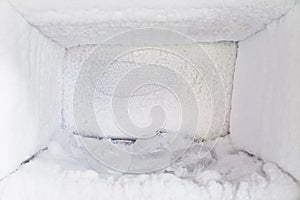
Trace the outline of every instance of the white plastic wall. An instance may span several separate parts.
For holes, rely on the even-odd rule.
[[[238,146],[243,148],[250,152],[260,156],[266,160],[275,162],[299,180],[300,180],[300,94],[299,87],[300,83],[300,3],[286,16],[270,25],[263,31],[246,40],[239,43],[238,55],[234,83],[231,122],[233,142]]]
[[[30,157],[46,145],[52,133],[60,128],[61,110],[61,88],[62,62],[64,54],[64,49],[44,36],[35,28],[28,23],[5,2],[1,0],[0,5],[0,158],[1,162],[0,167],[0,178],[15,170],[21,162]]]

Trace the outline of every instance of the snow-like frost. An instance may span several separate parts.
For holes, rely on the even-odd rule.
[[[86,152],[78,146],[77,142],[72,135],[65,134],[58,134],[49,145],[48,151],[43,152],[15,173],[0,183],[0,198],[12,200],[21,198],[34,200],[37,199],[62,199],[66,200],[87,199],[183,199],[232,200],[237,199],[263,200],[265,199],[272,200],[296,200],[300,197],[300,193],[299,187],[295,181],[275,165],[271,163],[266,163],[233,148],[230,143],[227,137],[220,139],[214,149],[216,153],[217,160],[209,169],[202,171],[198,171],[193,177],[181,178],[171,173],[155,173],[138,175],[112,174],[104,167],[99,171],[99,165],[94,163]],[[94,168],[98,168],[97,172]],[[205,144],[209,146],[212,144]]]

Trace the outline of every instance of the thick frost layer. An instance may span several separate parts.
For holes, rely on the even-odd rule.
[[[292,178],[280,170],[276,165],[269,163],[265,163],[258,159],[247,154],[232,148],[227,138],[219,140],[215,149],[217,158],[217,162],[208,169],[204,171],[200,171],[192,177],[186,178],[180,178],[170,173],[163,173],[136,175],[120,175],[111,176],[105,167],[100,170],[99,166],[93,165],[90,157],[81,149],[77,146],[73,136],[68,136],[65,132],[49,144],[48,150],[42,153],[37,157],[21,168],[14,174],[8,177],[0,183],[0,195],[1,199],[29,199],[33,200],[46,199],[117,199],[193,199],[229,200],[238,199],[262,200],[266,199],[271,200],[298,200],[300,193],[299,187]],[[98,173],[92,168],[97,167]]]
[[[269,23],[285,14],[294,4],[295,0],[249,0],[245,1],[227,0],[217,0],[209,1],[205,0],[197,1],[193,0],[185,1],[174,1],[166,0],[153,2],[144,0],[142,1],[91,1],[93,0],[85,1],[72,0],[64,1],[42,1],[32,0],[28,1],[16,0],[11,0],[17,9],[33,24],[39,28],[42,32],[62,45],[67,47],[86,44],[93,44],[98,43],[117,33],[134,28],[153,27],[159,27],[172,29],[179,31],[188,35],[199,41],[207,42],[229,40],[238,41],[250,36],[262,29]]]
[[[163,63],[167,58],[173,62],[166,62],[161,66],[172,68],[179,69],[180,74],[189,80],[192,87],[197,93],[197,97],[199,101],[199,131],[197,137],[206,137],[213,138],[218,136],[227,134],[229,125],[229,116],[232,87],[233,74],[237,48],[236,43],[230,42],[222,42],[218,43],[205,43],[190,45],[173,45],[174,49],[183,52],[182,56],[184,57],[184,50],[187,49],[195,52],[192,56],[197,56],[198,45],[203,48],[214,63],[217,69],[224,87],[225,108],[220,105],[214,105],[225,110],[225,118],[224,127],[222,131],[212,128],[208,134],[206,134],[208,129],[211,124],[211,118],[213,114],[211,95],[208,87],[197,88],[202,86],[196,78],[200,79],[197,75],[192,67],[186,65],[176,59],[170,59],[168,55],[153,55],[156,59],[158,56]],[[113,114],[114,114],[111,105],[111,96],[116,83],[131,70],[138,66],[144,67],[144,63],[150,62],[153,59],[147,51],[145,54],[138,54],[129,58],[131,62],[126,62],[118,61],[108,67],[103,75],[99,77],[99,81],[95,95],[95,110],[98,123],[103,133],[107,135],[124,137],[124,134],[116,124]],[[145,87],[145,89],[137,95],[129,100],[128,104],[129,116],[133,123],[143,128],[152,122],[149,116],[150,110],[154,105],[160,105],[165,109],[167,122],[164,128],[171,130],[177,130],[180,123],[180,103],[174,94],[166,89]],[[74,87],[84,61],[91,53],[95,46],[85,45],[68,49],[65,58],[64,68],[63,109],[63,124],[66,129],[72,131],[78,131],[75,125],[74,117],[73,104]],[[122,48],[123,47],[119,45],[104,47],[107,49],[103,55],[99,55],[98,59],[103,60],[112,52]],[[204,60],[199,59],[199,63],[195,67],[200,71],[202,65],[205,66]],[[174,79],[169,78],[171,84],[175,85]],[[85,93],[82,93],[82,98],[85,98]],[[143,63],[136,61],[141,59]],[[221,116],[218,120],[224,120]],[[164,49],[163,45],[158,47]],[[146,79],[149,77],[145,74]]]

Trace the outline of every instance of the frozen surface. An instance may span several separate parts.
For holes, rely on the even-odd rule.
[[[218,120],[224,120],[224,128],[219,132],[216,127],[209,130],[213,113],[210,92],[208,87],[197,88],[202,86],[198,82],[199,77],[193,78],[197,75],[192,69],[187,67],[185,63],[179,62],[174,58],[168,55],[151,53],[147,52],[143,54],[139,54],[114,63],[107,68],[103,76],[99,76],[98,87],[95,94],[95,110],[98,123],[105,135],[127,137],[120,129],[117,125],[113,115],[111,96],[113,95],[118,96],[114,92],[115,85],[121,78],[125,77],[130,70],[134,70],[136,66],[144,67],[145,63],[151,63],[154,58],[159,58],[160,62],[164,62],[162,65],[164,68],[169,67],[179,69],[179,74],[191,81],[191,87],[196,91],[199,102],[199,131],[196,137],[211,138],[227,134],[229,125],[229,116],[232,88],[232,81],[237,47],[236,43],[230,42],[222,42],[218,43],[203,43],[196,45],[173,45],[173,48],[182,52],[182,56],[185,57],[185,51],[194,52],[194,56],[198,55],[196,50],[198,45],[204,49],[215,65],[223,83],[223,88],[225,101],[224,105],[214,105],[220,107],[220,109],[224,109],[225,117],[218,116]],[[146,87],[131,98],[128,103],[128,107],[130,119],[138,126],[143,127],[152,122],[149,116],[151,108],[156,105],[160,105],[165,109],[167,121],[164,128],[170,130],[177,130],[179,125],[181,115],[178,100],[174,94],[164,88],[156,87]],[[67,49],[64,65],[63,114],[63,121],[64,128],[70,131],[78,131],[74,119],[73,102],[74,86],[78,78],[78,75],[86,58],[90,55],[95,46],[86,45]],[[103,54],[98,57],[99,61],[103,59],[111,52],[122,48],[122,46],[114,45],[116,46],[107,46]],[[172,86],[177,83],[172,81],[172,77],[166,77]],[[196,63],[197,67],[205,64],[203,60],[199,59],[199,63]],[[147,79],[147,72],[142,75]],[[82,93],[82,98],[86,98],[85,93]],[[161,49],[165,46],[157,46]],[[172,62],[166,62],[167,58]],[[91,74],[96,73],[91,70]],[[135,78],[132,82],[136,82]],[[163,127],[156,127],[159,129]]]
[[[300,95],[299,91],[300,81],[300,58],[299,54],[300,50],[300,26],[295,24],[300,24],[300,3],[286,16],[280,20],[273,23],[261,32],[245,41],[240,42],[236,67],[233,95],[231,122],[233,142],[240,147],[267,160],[275,162],[284,169],[300,180],[300,161],[299,157],[300,153]]]
[[[11,0],[12,3],[24,16],[28,20],[45,34],[62,45],[67,47],[88,44],[96,44],[113,35],[123,31],[136,28],[151,27],[159,27],[172,29],[179,31],[188,35],[199,41],[206,42],[223,41],[225,40],[236,41],[244,39],[263,29],[268,24],[285,14],[294,4],[295,0],[245,0],[241,1],[233,0],[214,0],[210,1],[204,0],[173,1],[167,0],[158,1],[154,2],[145,0],[140,1],[136,0],[132,1],[131,0],[121,1],[116,0],[110,1],[96,1],[90,0],[86,1],[74,0],[61,1],[31,0],[26,1],[20,0]]]
[[[116,173],[113,176],[106,168],[98,166],[93,162],[86,152],[82,150],[73,136],[64,133],[58,135],[51,141],[47,150],[41,153],[35,158],[28,163],[24,165],[16,172],[0,182],[0,198],[5,200],[24,199],[63,199],[67,200],[84,199],[209,199],[214,200],[223,199],[228,200],[239,199],[262,200],[266,199],[271,200],[297,200],[300,194],[299,186],[295,183],[293,179],[272,163],[266,163],[231,147],[230,141],[227,137],[220,139],[214,149],[217,160],[211,167],[204,170],[200,170],[192,177],[181,178],[171,173],[156,173],[136,175],[123,175]],[[189,155],[192,156],[194,151],[192,149]],[[205,144],[208,146],[213,145],[214,142],[210,144]]]
[[[0,167],[0,179],[12,171],[23,161],[31,156],[47,144],[52,133],[60,127],[61,115],[61,92],[62,64],[64,53],[64,49],[55,44],[47,38],[42,35],[38,30],[30,25],[4,1],[0,1],[0,6],[0,106],[0,158],[1,162]]]

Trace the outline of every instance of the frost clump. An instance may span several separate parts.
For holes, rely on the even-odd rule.
[[[161,132],[160,133],[148,139],[138,139],[133,143],[127,143],[123,141],[119,143],[115,141],[113,145],[118,145],[120,149],[131,151],[132,155],[131,158],[131,162],[129,165],[128,173],[141,173],[145,172],[150,173],[159,173],[166,172],[174,174],[179,177],[193,177],[199,173],[212,167],[217,160],[217,158],[212,148],[202,143],[195,142],[190,138],[183,137],[171,133]]]
[[[203,145],[204,144],[193,143],[188,149],[184,149],[178,150],[171,155],[174,157],[178,157],[178,159],[173,159],[175,160],[167,170],[170,171],[174,172],[174,174],[180,177],[193,177],[201,172],[202,172],[210,168],[214,165],[217,160],[216,156],[212,149],[207,146]]]

